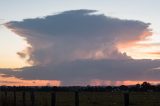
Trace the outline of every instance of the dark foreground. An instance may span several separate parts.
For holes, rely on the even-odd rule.
[[[34,96],[31,92],[22,92],[18,91],[20,92],[16,92],[16,98],[14,98],[14,93],[12,92],[7,92],[7,96],[4,91],[0,93],[1,96],[0,101],[0,105],[3,106],[76,106],[74,105],[81,106],[125,106],[124,93],[118,92],[79,92],[78,97],[79,101],[76,102],[75,100],[77,100],[75,92],[56,92],[55,98],[54,95],[55,93],[51,92],[34,92]],[[129,106],[160,106],[160,93],[158,92],[133,92],[129,93]]]
[[[0,106],[160,106],[160,87],[158,84],[157,86],[153,86],[148,83],[144,83],[143,85],[125,86],[113,87],[109,86],[105,87],[93,87],[89,86],[85,87],[5,87],[7,86],[0,87]]]

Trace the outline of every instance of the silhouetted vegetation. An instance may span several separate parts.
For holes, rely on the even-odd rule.
[[[59,86],[61,87],[53,86],[54,87],[48,86],[39,86],[41,87],[35,86],[1,86],[0,89],[2,91],[42,91],[46,92],[51,91],[91,91],[89,92],[96,91],[102,92],[106,91],[110,92],[117,91],[129,91],[127,92],[131,91],[142,92],[140,91],[145,92],[149,91],[148,92],[160,91],[160,85],[151,85],[151,84],[147,82],[144,82],[141,84],[132,85],[128,86],[124,85],[118,86],[67,86],[69,87],[65,86]]]

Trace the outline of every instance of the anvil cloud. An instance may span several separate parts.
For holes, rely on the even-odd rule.
[[[12,75],[19,78],[27,79],[58,80],[62,81],[64,85],[73,85],[87,83],[95,79],[108,80],[114,81],[135,80],[135,79],[142,80],[158,80],[158,76],[155,74],[151,75],[152,69],[160,66],[160,60],[136,60],[132,59],[132,57],[127,55],[127,53],[121,53],[117,47],[118,44],[121,43],[135,41],[144,39],[151,34],[148,23],[143,22],[135,20],[124,20],[103,15],[104,14],[97,14],[95,10],[72,10],[40,18],[30,19],[26,19],[22,21],[12,21],[5,24],[7,27],[20,36],[24,37],[31,46],[25,50],[17,53],[20,57],[25,58],[28,54],[29,56],[28,62],[32,63],[35,66],[28,68],[22,68],[20,72],[4,71],[0,71],[7,75]]]

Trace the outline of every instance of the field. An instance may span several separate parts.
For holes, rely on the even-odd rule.
[[[124,97],[123,93],[117,92],[80,92],[79,95],[79,106],[124,106]],[[129,95],[129,106],[160,106],[160,92],[131,92]],[[14,104],[14,93],[12,92],[7,92],[7,94],[4,93],[6,92],[1,92],[0,95],[0,106],[15,106],[13,105],[20,106],[30,106],[34,105],[31,102],[31,93],[29,92],[25,92],[25,101],[23,101],[24,97],[23,96],[23,92],[16,92],[16,104]],[[73,92],[56,92],[56,106],[75,106],[75,93]],[[34,106],[51,106],[51,93],[53,92],[35,92],[34,95],[34,102],[35,100]],[[23,104],[24,103],[26,104]]]

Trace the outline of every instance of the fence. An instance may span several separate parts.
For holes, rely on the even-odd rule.
[[[8,101],[9,93],[6,91],[5,90],[3,97],[2,96],[0,101],[2,104],[2,106],[9,106],[8,102],[9,100]],[[56,101],[57,97],[56,92],[52,92],[50,95],[50,106],[56,106]],[[80,106],[80,99],[79,101],[80,97],[79,92],[75,91],[77,92],[74,92],[74,106]],[[124,93],[123,96],[124,101],[123,102],[123,106],[129,106],[129,93]],[[35,92],[31,91],[33,92],[28,93],[31,95],[27,97],[29,97],[31,102],[30,105],[31,106],[36,106],[35,103]],[[18,99],[17,101],[18,97],[18,95],[16,91],[14,91],[13,94],[13,99],[12,97],[13,101],[12,106],[18,106],[18,101],[17,103]],[[27,104],[26,100],[27,100],[26,96],[26,92],[21,92],[22,95],[21,96],[22,99],[21,102],[22,105],[20,106],[27,106]]]
[[[160,100],[159,102],[160,94],[160,93],[156,92],[135,92],[127,93],[107,92],[36,92],[38,91],[34,92],[18,91],[1,91],[0,94],[0,106],[160,106]],[[41,100],[41,102],[45,102],[46,99],[47,100],[46,103],[39,103]]]

